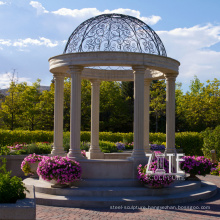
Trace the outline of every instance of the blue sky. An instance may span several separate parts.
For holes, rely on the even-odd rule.
[[[41,85],[49,85],[53,75],[49,71],[49,66],[48,61],[49,57],[62,54],[67,40],[70,35],[77,26],[85,20],[91,17],[104,13],[116,12],[133,16],[142,20],[155,30],[163,42],[169,57],[176,59],[181,63],[179,75],[177,81],[182,82],[184,91],[188,90],[189,85],[195,74],[203,82],[220,77],[220,0],[127,0],[113,0],[109,1],[97,0],[41,0],[37,1],[21,0],[0,0],[0,25],[1,29],[0,36],[0,88],[4,88],[8,87],[12,70],[17,69],[19,81],[35,82],[38,77],[42,80]]]

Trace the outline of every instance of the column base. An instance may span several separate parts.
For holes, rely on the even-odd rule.
[[[134,166],[141,164],[145,164],[144,165],[148,162],[148,158],[147,158],[145,153],[144,150],[139,150],[141,151],[136,150],[132,153],[131,157],[126,158],[129,160],[133,160],[134,162]]]
[[[76,153],[70,152],[66,155],[71,159],[76,160],[86,160],[87,158],[82,155],[80,151],[80,153]]]
[[[99,152],[87,152],[86,155],[88,159],[104,159],[104,153],[100,151],[101,152],[97,151]]]
[[[146,158],[146,155],[144,150],[136,150],[134,149],[131,155],[131,158]]]
[[[171,148],[173,149],[166,149],[164,153],[167,154],[168,153],[172,153],[176,154],[177,152],[175,148]]]
[[[149,149],[146,149],[145,152],[147,154],[151,154],[153,152]]]
[[[53,148],[50,155],[53,156],[65,156],[68,154],[63,150],[65,149],[54,149],[54,146]]]

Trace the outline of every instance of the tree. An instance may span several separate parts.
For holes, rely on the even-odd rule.
[[[176,131],[186,131],[185,123],[184,112],[182,111],[178,111],[182,109],[182,107],[184,96],[182,89],[181,90],[182,83],[178,83],[177,81],[175,91],[175,104],[176,102],[175,108],[176,124],[175,122],[176,126]]]
[[[127,132],[128,127],[127,126],[127,110],[126,105],[121,95],[120,83],[118,82],[110,82],[104,81],[101,83],[100,90],[100,131],[125,132]]]
[[[20,114],[20,117],[23,118],[23,126],[30,130],[34,130],[38,122],[39,124],[38,116],[40,112],[39,109],[38,104],[40,101],[40,96],[41,94],[39,89],[40,87],[40,79],[36,79],[38,80],[31,85],[33,86],[27,86],[27,83],[23,83],[23,84],[25,88],[20,94],[19,99],[21,107],[21,110],[22,114]]]
[[[38,122],[37,127],[37,129],[44,130],[53,130],[54,124],[54,83],[51,83],[49,92],[46,90],[41,92],[39,99],[39,103],[37,103],[37,106],[36,106],[39,111],[39,113],[37,117]]]
[[[81,130],[86,131],[90,131],[91,127],[91,82],[88,80],[82,80],[81,85]]]
[[[215,128],[216,126],[220,125],[220,80],[217,80],[216,78],[212,81],[207,81],[208,84],[203,91],[202,95],[204,100],[205,100],[204,105],[205,113],[205,117],[204,121],[207,127]]]
[[[91,118],[91,84],[89,80],[82,80],[81,83],[81,130],[90,130]],[[71,87],[71,81],[69,78],[65,78],[64,83],[64,129],[65,131],[69,131],[70,129],[70,107]]]
[[[64,131],[70,131],[70,103],[71,87],[71,83],[70,78],[65,78],[64,83],[64,111],[63,109],[64,113]]]
[[[125,112],[127,116],[126,115],[127,120],[127,124],[126,128],[127,132],[133,132],[133,118],[134,112],[134,82],[132,81],[124,81],[122,82],[121,83],[121,95],[123,99],[126,110]]]
[[[155,125],[155,132],[159,132],[157,131],[164,132],[165,130],[165,124],[161,122],[165,121],[166,109],[166,87],[165,80],[153,80],[151,84],[150,93],[150,108],[151,120],[150,118],[151,126],[152,126],[153,119],[154,117]],[[160,123],[160,128],[159,126]]]
[[[13,130],[17,127],[19,127],[20,121],[19,117],[18,116],[21,112],[21,106],[19,102],[19,96],[20,92],[22,92],[24,88],[23,84],[18,84],[17,81],[18,81],[16,76],[16,70],[14,69],[12,73],[12,75],[10,79],[10,86],[7,92],[8,94],[5,98],[4,102],[2,102],[1,107],[1,116],[7,128],[11,129],[9,130]]]
[[[184,122],[184,126],[187,131],[197,131],[199,132],[205,130],[208,126],[213,128],[220,124],[220,81],[216,79],[212,81],[208,80],[206,86],[195,76],[191,83],[190,87],[190,91],[183,95],[181,99],[177,100],[177,106],[176,110],[177,112],[177,116]]]

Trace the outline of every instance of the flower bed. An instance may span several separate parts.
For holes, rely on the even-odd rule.
[[[16,143],[10,146],[2,147],[0,149],[0,155],[15,155],[32,154],[34,153],[39,154],[48,154],[51,152],[52,148],[51,144],[48,142],[39,142],[35,143],[29,144],[24,143],[22,144]]]

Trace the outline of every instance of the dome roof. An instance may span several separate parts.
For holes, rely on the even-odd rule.
[[[103,14],[98,16],[90,18],[79,25],[73,32],[70,36],[67,43],[65,48],[64,53],[91,52],[100,51],[113,51],[128,52],[145,53],[166,56],[166,51],[164,46],[158,35],[155,32],[155,31],[142,21],[134,17],[126,15],[118,14]]]

